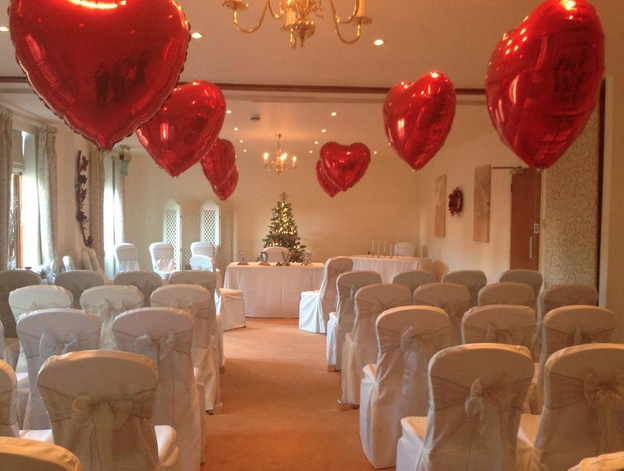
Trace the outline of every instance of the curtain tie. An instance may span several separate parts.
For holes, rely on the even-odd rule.
[[[53,334],[46,330],[41,335],[39,346],[39,355],[42,363],[52,356],[59,355],[80,350],[80,342],[75,333],[70,333],[67,338],[67,339],[59,341]]]

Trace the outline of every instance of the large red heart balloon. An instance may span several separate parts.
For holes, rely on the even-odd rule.
[[[189,26],[179,5],[173,0],[12,0],[9,7],[10,30],[18,61],[35,91],[49,107],[73,129],[95,143],[101,149],[111,149],[115,143],[134,132],[137,127],[154,116],[174,89],[184,65],[189,38]]]
[[[220,185],[216,186],[213,185],[213,190],[216,195],[223,201],[227,200],[231,196],[235,190],[237,185],[239,176],[238,167],[235,166],[228,179]]]
[[[455,114],[456,94],[452,82],[443,74],[436,72],[432,72],[422,76],[415,83],[402,82],[392,87],[385,100],[383,109],[384,129],[391,145],[401,158],[409,164],[415,171],[424,167],[442,147],[451,129]]]
[[[176,87],[159,112],[147,123],[142,125],[136,133],[141,143],[158,165],[165,169],[171,176],[175,177],[182,173],[199,161],[213,146],[221,130],[225,116],[226,106],[225,100],[220,89],[212,83],[201,81],[195,81],[185,85]]]
[[[584,0],[548,0],[539,6],[515,29],[505,34],[496,48],[491,59],[486,80],[487,105],[492,120],[503,142],[513,150],[521,159],[534,168],[548,168],[556,162],[582,132],[598,100],[605,67],[605,39],[601,24],[594,7]]]
[[[214,187],[218,187],[228,180],[235,168],[236,155],[235,146],[228,140],[218,138],[210,150],[201,160],[202,169],[206,177]]]
[[[331,181],[343,191],[346,191],[354,186],[362,178],[366,171],[370,162],[370,151],[367,146],[361,143],[354,143],[349,146],[339,144],[335,142],[329,142],[322,146],[320,153],[320,160],[324,171]]]
[[[319,160],[316,165],[316,171],[317,179],[322,189],[332,198],[336,196],[341,190],[338,186],[331,181],[325,172],[322,165],[321,161]]]

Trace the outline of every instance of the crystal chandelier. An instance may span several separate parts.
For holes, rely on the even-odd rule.
[[[341,18],[336,11],[335,0],[280,0],[277,11],[273,7],[270,0],[265,0],[259,21],[256,26],[249,29],[242,28],[238,22],[238,13],[248,9],[248,4],[241,0],[224,0],[223,6],[232,10],[234,26],[240,31],[246,33],[253,33],[261,27],[268,12],[274,19],[286,21],[281,27],[281,30],[290,34],[290,48],[296,48],[298,39],[303,48],[305,40],[313,35],[315,31],[315,21],[307,17],[313,15],[323,19],[324,10],[322,5],[323,1],[329,2],[336,33],[340,40],[347,44],[354,44],[360,38],[362,26],[370,24],[373,20],[365,15],[365,0],[356,0],[352,13],[347,18]],[[347,24],[356,26],[355,36],[351,39],[345,39],[340,30],[340,26]]]
[[[288,153],[281,150],[280,141],[282,134],[276,134],[277,142],[277,150],[274,161],[269,161],[270,155],[268,151],[263,154],[264,168],[269,173],[273,168],[279,174],[283,173],[288,165]],[[296,169],[297,158],[294,154],[291,159],[292,164],[291,167],[291,172],[294,172]]]

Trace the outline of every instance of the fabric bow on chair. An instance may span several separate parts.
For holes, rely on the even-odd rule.
[[[199,307],[198,303],[192,302],[186,304],[180,303],[176,298],[171,302],[170,307],[182,310],[190,314],[194,319],[199,311]]]
[[[142,335],[135,340],[135,348],[137,352],[145,355],[152,359],[157,366],[162,361],[167,358],[173,349],[175,344],[175,336],[171,330],[168,330],[165,335],[157,339],[155,339],[147,334]]]
[[[587,375],[584,384],[584,393],[585,397],[592,407],[596,409],[596,416],[598,427],[600,431],[600,437],[599,454],[610,453],[624,449],[624,439],[622,431],[622,415],[624,411],[624,373],[619,373],[611,384],[602,383],[596,374],[592,372]]]
[[[613,329],[609,329],[604,331],[596,332],[586,332],[582,330],[578,325],[573,337],[573,346],[595,343],[608,342],[611,336]]]
[[[61,355],[72,352],[79,351],[80,349],[80,342],[75,333],[70,333],[66,340],[59,340],[52,334],[46,330],[45,330],[41,336],[39,346],[39,355],[42,363],[52,356],[57,355]]]
[[[96,309],[96,313],[102,322],[103,323],[108,322],[112,322],[117,315],[133,307],[132,305],[122,302],[118,305],[116,305],[109,300],[105,299],[97,305]]]
[[[487,329],[485,342],[492,343],[497,343],[511,345],[522,345],[524,336],[521,328],[517,326],[514,326],[506,330],[498,329],[496,325],[489,323]]]

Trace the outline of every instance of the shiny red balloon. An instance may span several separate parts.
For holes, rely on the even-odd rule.
[[[201,159],[201,163],[204,174],[213,187],[219,187],[227,181],[235,169],[236,155],[236,151],[234,146],[229,140],[216,138],[216,141],[208,153]]]
[[[491,59],[486,80],[487,104],[491,119],[503,142],[513,150],[524,162],[535,168],[549,168],[559,159],[582,132],[598,100],[605,67],[605,39],[603,30],[595,8],[584,0],[548,0],[539,6],[515,29],[505,34],[497,46]]]
[[[174,89],[184,65],[189,38],[189,26],[179,5],[173,0],[12,0],[9,6],[10,30],[18,61],[35,91],[51,110],[64,120],[74,130],[93,142],[101,149],[107,150],[154,116]]]
[[[322,146],[320,153],[320,160],[323,169],[330,180],[343,191],[346,191],[354,186],[364,175],[370,162],[370,151],[367,146],[361,143],[354,143],[349,146],[339,144],[335,142],[329,142]]]
[[[392,87],[385,100],[383,109],[384,129],[391,145],[401,158],[405,161],[415,170],[423,168],[435,155],[442,147],[451,129],[455,114],[456,102],[456,94],[452,82],[443,74],[436,72],[432,72],[422,76],[415,83],[402,82]]]
[[[176,177],[198,162],[213,146],[221,130],[225,116],[226,106],[225,100],[220,89],[212,83],[201,81],[195,81],[185,85],[176,87],[159,112],[148,122],[140,127],[136,132],[140,142],[158,165],[165,169],[172,177]]]
[[[227,200],[231,196],[235,190],[237,186],[239,176],[238,167],[235,166],[234,169],[227,180],[220,185],[216,186],[213,186],[213,190],[216,195],[223,201]]]
[[[332,198],[336,196],[341,190],[338,186],[331,181],[325,172],[322,165],[321,161],[319,160],[316,165],[316,173],[319,184],[324,191]]]

